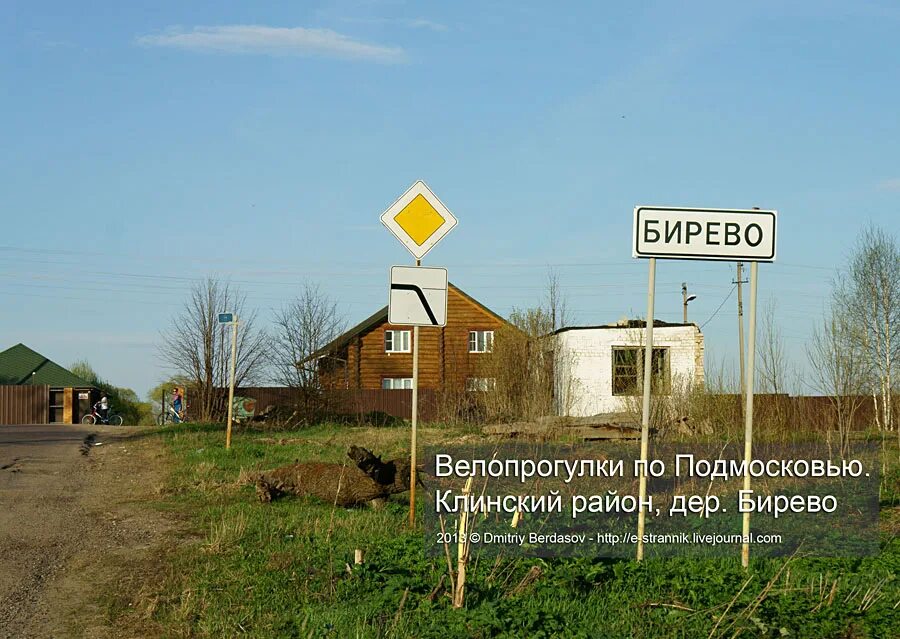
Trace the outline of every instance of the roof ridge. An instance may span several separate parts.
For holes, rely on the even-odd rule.
[[[451,286],[465,298],[504,323],[508,325],[511,323],[508,320],[488,307],[478,300],[464,291],[458,286],[448,281],[448,286]]]
[[[0,371],[3,383],[13,385],[28,385],[34,383],[35,377],[43,375],[43,379],[50,380],[57,383],[48,383],[52,386],[91,388],[96,386],[26,345],[20,342],[0,353]],[[46,386],[48,382],[38,380]]]

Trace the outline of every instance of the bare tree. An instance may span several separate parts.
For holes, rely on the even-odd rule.
[[[322,292],[318,285],[306,283],[297,297],[275,313],[275,329],[270,345],[273,368],[273,382],[297,390],[301,405],[308,411],[318,407],[322,389],[318,361],[310,357],[344,332],[346,323],[335,302]],[[347,364],[343,362],[345,373]]]
[[[513,309],[509,318],[510,323],[496,330],[492,350],[480,363],[479,372],[484,378],[494,380],[489,392],[483,394],[482,402],[488,418],[502,421],[518,419],[531,420],[551,413],[553,408],[553,374],[551,354],[548,350],[552,321],[548,309],[539,307],[523,310]]]
[[[838,438],[840,456],[849,454],[849,436],[856,414],[864,402],[866,390],[870,386],[871,367],[859,335],[859,328],[840,309],[832,308],[815,331],[807,349],[814,389],[828,398],[833,411]]]
[[[532,308],[511,310],[509,324],[496,330],[492,352],[482,362],[480,374],[493,381],[492,391],[483,395],[482,404],[489,418],[502,420],[521,419],[532,420],[542,416],[567,412],[557,403],[571,401],[573,394],[557,387],[554,377],[567,379],[571,356],[560,351],[555,331],[570,322],[566,300],[556,272],[552,268],[547,271],[546,287],[540,303]]]
[[[839,281],[835,295],[838,307],[846,312],[849,319],[856,328],[854,335],[866,353],[876,378],[872,391],[875,406],[876,422],[881,430],[892,430],[895,426],[895,395],[897,391],[897,372],[900,367],[900,249],[895,238],[878,227],[868,226],[860,235],[849,263],[845,279]]]
[[[777,303],[773,298],[763,308],[760,339],[757,347],[759,392],[764,393],[780,394],[786,392],[786,380],[788,364],[783,336],[775,318],[777,313]]]
[[[265,366],[266,336],[255,327],[256,312],[247,309],[245,296],[230,284],[213,278],[208,278],[193,285],[183,310],[173,319],[171,327],[161,333],[162,343],[159,349],[159,356],[175,375],[180,375],[190,380],[188,403],[197,419],[207,421],[218,418],[225,412],[227,400],[221,389],[228,385],[230,371],[231,335],[218,322],[218,313],[233,312],[240,322],[236,352],[235,387],[252,384],[260,380]]]
[[[554,331],[569,324],[571,319],[566,298],[561,286],[558,273],[552,267],[548,267],[544,307],[550,319],[550,330]]]

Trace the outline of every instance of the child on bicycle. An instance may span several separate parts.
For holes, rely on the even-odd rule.
[[[108,422],[109,408],[109,402],[107,396],[104,394],[99,401],[94,404],[93,408],[95,412],[99,415],[101,419],[104,423]]]

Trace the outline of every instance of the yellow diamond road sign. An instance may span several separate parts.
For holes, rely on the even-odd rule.
[[[456,219],[424,182],[418,181],[381,215],[381,221],[406,247],[419,260],[444,237],[457,223]]]

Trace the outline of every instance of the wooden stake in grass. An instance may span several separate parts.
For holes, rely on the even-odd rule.
[[[402,596],[398,606],[398,609],[394,617],[391,627],[391,632],[395,629],[402,616],[403,610],[409,594],[409,588],[406,588]]]
[[[444,552],[447,564],[450,583],[450,589],[451,597],[455,594],[456,586],[456,576],[454,570],[446,532],[446,525],[443,515],[439,515],[439,521],[442,535]],[[443,577],[440,583],[443,584]],[[439,590],[438,586],[435,590]]]
[[[461,608],[464,604],[466,569],[469,557],[470,545],[468,537],[469,523],[469,512],[464,508],[460,514],[457,532],[457,538],[458,542],[457,551],[457,563],[456,580],[453,597],[453,608]],[[473,477],[469,477],[463,489],[462,494],[466,498],[464,503],[468,503],[468,497],[471,492]]]

